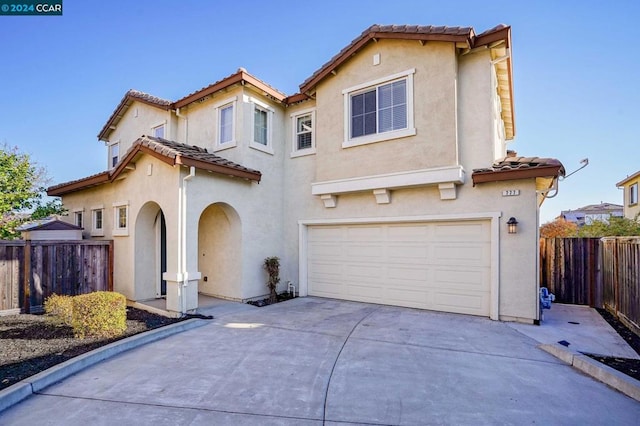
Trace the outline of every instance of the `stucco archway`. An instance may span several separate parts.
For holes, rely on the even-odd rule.
[[[147,202],[140,210],[137,216],[135,226],[135,257],[134,268],[136,300],[144,300],[161,297],[166,294],[166,283],[162,277],[162,273],[166,271],[167,246],[166,241],[166,227],[164,215],[159,205],[154,202]]]
[[[238,212],[226,203],[216,203],[207,207],[200,216],[198,227],[198,269],[201,273],[202,277],[199,283],[199,292],[207,295],[237,300],[242,298],[241,284],[242,280],[241,261],[241,223]]]

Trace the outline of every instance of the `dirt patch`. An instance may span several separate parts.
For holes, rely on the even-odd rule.
[[[632,359],[615,357],[608,357],[591,354],[584,354],[591,358],[600,362],[640,381],[640,360],[636,359]],[[611,313],[603,309],[595,308],[598,312],[611,326],[629,345],[633,349],[640,355],[640,337],[630,330]]]
[[[277,301],[274,303],[277,303],[292,299],[296,297],[298,297],[293,295],[287,292],[282,292],[284,293],[277,294]],[[248,301],[247,304],[250,304],[259,307],[268,306],[266,305],[272,304],[269,302],[269,298],[265,298],[265,299],[256,300],[252,301]]]
[[[117,338],[104,339],[94,338],[78,339],[74,338],[72,327],[52,324],[44,315],[25,314],[8,316],[0,316],[0,390],[62,362],[115,341],[156,328],[178,322],[183,320],[164,317],[134,308],[127,308],[127,328],[124,334]]]

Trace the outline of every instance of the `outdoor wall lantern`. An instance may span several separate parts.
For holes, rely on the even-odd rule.
[[[508,233],[511,234],[516,234],[517,232],[517,225],[518,223],[515,217],[510,217],[508,221],[507,220],[508,229]]]

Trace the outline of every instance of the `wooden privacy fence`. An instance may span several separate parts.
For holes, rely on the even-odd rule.
[[[44,300],[53,293],[68,295],[84,294],[95,291],[113,291],[113,242],[88,240],[76,241],[21,241],[0,241],[0,314],[41,311]]]
[[[640,237],[607,237],[602,239],[603,267],[604,308],[617,314],[619,318],[638,334],[640,335]]]
[[[638,334],[640,333],[640,237],[607,237],[603,238],[541,238],[540,243],[540,285],[548,288],[556,297],[556,302],[587,305],[600,308],[605,308],[616,315]]]

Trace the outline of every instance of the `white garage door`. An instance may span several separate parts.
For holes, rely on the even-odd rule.
[[[491,244],[490,221],[461,221],[459,222],[401,223],[360,225],[310,226],[307,234],[308,291],[310,295],[333,298],[485,316],[489,316],[490,310]]]

